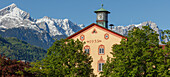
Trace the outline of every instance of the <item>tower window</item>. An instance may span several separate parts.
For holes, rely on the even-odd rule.
[[[90,54],[90,45],[89,47],[88,45],[84,47],[85,54]]]
[[[99,48],[99,55],[102,54],[103,55],[105,50],[104,49],[104,45],[100,45]]]
[[[98,63],[98,71],[100,72],[104,70],[102,70],[103,68],[104,63]]]

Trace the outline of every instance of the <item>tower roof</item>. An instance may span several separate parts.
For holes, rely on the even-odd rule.
[[[95,13],[100,12],[105,12],[110,13],[110,12],[103,8],[103,4],[102,3],[102,8],[99,9],[95,11]]]

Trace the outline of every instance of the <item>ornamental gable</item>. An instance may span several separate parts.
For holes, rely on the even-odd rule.
[[[86,37],[85,34],[86,34],[91,37],[99,38],[100,36],[100,35],[104,33],[103,37],[107,40],[108,38],[109,40],[109,36],[115,36],[115,38],[121,38],[119,39],[125,38],[127,38],[122,35],[107,29],[98,25],[94,23],[90,25],[79,31],[72,35],[67,38],[68,39],[75,39],[76,38],[80,40],[84,41]],[[102,42],[99,40],[93,40],[93,42]],[[97,36],[98,34],[99,36]]]

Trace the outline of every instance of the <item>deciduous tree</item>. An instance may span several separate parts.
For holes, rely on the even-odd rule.
[[[113,52],[111,53],[113,56],[113,58],[108,58],[107,62],[104,66],[103,72],[101,74],[102,76],[119,77],[159,77],[166,77],[170,76],[170,69],[169,63],[170,65],[170,59],[169,61],[170,56],[169,55],[165,55],[170,51],[166,50],[163,50],[162,47],[159,46],[159,41],[158,37],[159,35],[153,30],[148,26],[144,26],[142,29],[136,28],[129,32],[127,39],[128,40],[123,39],[119,45],[113,45],[113,49],[112,47]]]
[[[52,46],[48,49],[47,56],[46,58],[36,63],[33,63],[34,68],[28,69],[35,73],[37,73],[38,76],[42,76],[57,77],[62,77],[67,76],[71,77],[80,76],[90,76],[93,72],[92,66],[91,65],[92,61],[91,57],[83,52],[82,48],[84,43],[78,40],[75,41],[71,39],[72,40],[65,39],[61,39],[63,40],[58,40],[54,42],[53,46]]]
[[[34,77],[34,74],[30,73],[25,70],[25,68],[29,68],[32,67],[28,64],[30,63],[21,62],[23,61],[11,60],[12,59],[5,57],[7,56],[1,56],[0,54],[0,76],[3,77],[19,77],[23,76],[28,77]]]

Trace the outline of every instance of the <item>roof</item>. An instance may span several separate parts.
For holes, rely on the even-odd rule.
[[[166,49],[165,48],[166,45],[158,45],[162,47],[162,49]]]
[[[111,13],[105,9],[103,7],[95,11],[95,13],[100,12],[104,12]]]
[[[80,33],[88,29],[93,26],[97,26],[112,33],[121,37],[127,39],[126,37],[120,34],[115,32],[103,27],[98,25],[99,24],[92,23],[92,24],[88,26],[77,32],[65,39],[70,39]]]

